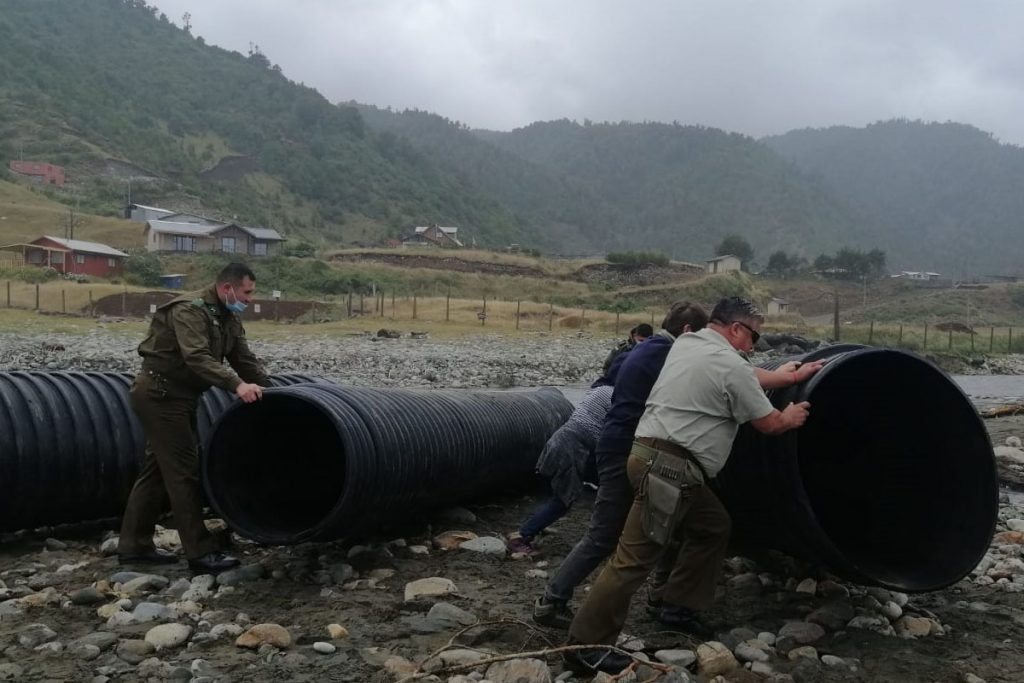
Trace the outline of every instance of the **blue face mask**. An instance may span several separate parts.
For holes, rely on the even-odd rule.
[[[246,310],[247,304],[238,300],[232,287],[231,293],[232,297],[236,299],[234,302],[229,303],[225,300],[225,307],[230,311],[237,314],[240,314]]]

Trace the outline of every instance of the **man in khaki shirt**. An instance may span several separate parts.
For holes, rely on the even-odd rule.
[[[615,552],[593,586],[570,628],[570,644],[614,644],[624,624],[632,595],[645,580],[664,550],[650,532],[655,519],[672,525],[663,534],[682,543],[675,565],[662,594],[661,622],[702,637],[710,635],[698,612],[711,606],[731,527],[729,515],[707,483],[726,463],[739,425],[747,422],[765,434],[779,434],[805,424],[810,406],[807,402],[791,404],[781,411],[774,408],[762,390],[803,382],[819,370],[822,363],[788,365],[783,373],[755,369],[738,352],[750,352],[759,337],[763,316],[750,302],[735,297],[721,300],[712,311],[708,326],[700,332],[682,335],[673,346],[647,401],[626,470],[635,494],[634,503]],[[577,672],[619,672],[630,663],[629,658],[606,649],[566,652],[566,663]],[[678,501],[664,520],[651,514],[650,497],[654,464],[678,490]]]
[[[143,359],[141,372],[135,378],[130,393],[131,405],[141,423],[147,442],[145,458],[132,490],[123,517],[118,553],[123,564],[152,564],[177,562],[176,555],[155,549],[152,536],[156,522],[168,498],[189,566],[193,571],[214,574],[238,565],[238,561],[219,552],[203,521],[196,423],[199,395],[213,385],[233,393],[247,403],[258,400],[270,380],[245,341],[245,333],[238,316],[251,300],[255,290],[255,275],[245,264],[231,263],[219,273],[215,283],[207,289],[179,296],[158,308],[151,322],[149,332],[137,350]]]

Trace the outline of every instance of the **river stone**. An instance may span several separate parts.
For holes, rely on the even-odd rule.
[[[817,592],[817,581],[813,578],[808,578],[801,581],[796,587],[795,592],[804,594],[813,595]]]
[[[410,601],[422,597],[430,597],[457,593],[457,587],[451,580],[440,577],[430,577],[407,583],[404,591],[405,601]]]
[[[760,595],[763,589],[763,585],[759,576],[755,573],[751,572],[747,572],[730,578],[726,583],[726,587],[729,592],[739,596],[755,596]]]
[[[24,680],[24,672],[22,668],[16,664],[12,663],[0,663],[0,681],[20,681]]]
[[[70,655],[85,661],[90,661],[98,657],[101,653],[101,649],[95,645],[79,642],[68,645],[67,651]]]
[[[146,632],[145,640],[153,645],[157,651],[164,649],[176,647],[186,642],[192,632],[192,628],[184,624],[175,623],[157,625]]]
[[[470,531],[449,530],[440,534],[433,539],[434,545],[440,549],[445,550],[453,550],[459,547],[461,543],[478,538],[477,534]]]
[[[738,661],[725,645],[716,641],[709,641],[698,646],[696,653],[698,667],[698,671],[702,677],[711,678],[718,675],[727,673],[739,667]]]
[[[333,644],[323,641],[318,641],[313,643],[313,650],[321,654],[333,654],[337,648]]]
[[[131,664],[138,664],[148,657],[155,651],[155,647],[150,643],[144,640],[134,639],[120,641],[116,649],[117,656],[123,660]]]
[[[826,629],[834,631],[842,629],[855,615],[854,609],[849,603],[841,601],[833,601],[822,606],[812,612],[806,617],[806,621],[815,624],[822,626]]]
[[[395,655],[389,655],[383,662],[381,666],[388,672],[395,676],[402,677],[415,673],[418,669],[416,665],[403,657]]]
[[[856,659],[850,658],[843,658],[833,655],[827,654],[821,656],[821,662],[827,666],[833,668],[839,668],[846,669],[850,671],[857,671],[859,667],[859,663]]]
[[[545,662],[538,659],[526,658],[497,662],[489,666],[486,672],[485,678],[494,683],[550,683],[552,679],[550,670]]]
[[[36,646],[33,650],[44,656],[50,656],[60,654],[64,649],[63,644],[58,641],[52,641]]]
[[[246,582],[260,579],[264,577],[265,570],[262,564],[254,564],[244,565],[237,568],[223,572],[216,577],[216,584],[222,586],[231,586]]]
[[[18,633],[18,641],[21,646],[30,649],[32,649],[42,644],[53,640],[57,638],[57,633],[45,624],[38,623],[35,623],[24,626]]]
[[[97,646],[101,651],[107,649],[118,641],[118,636],[113,633],[105,631],[98,631],[84,635],[73,642],[80,644]]]
[[[78,590],[71,594],[70,599],[73,605],[92,605],[106,601],[106,596],[95,588],[90,586]]]
[[[228,637],[236,638],[244,632],[244,628],[238,624],[228,623],[221,623],[213,626],[210,630],[209,634],[215,638]]]
[[[905,638],[912,638],[928,636],[931,631],[931,621],[922,617],[904,616],[896,621],[894,625],[895,630],[898,635]]]
[[[850,594],[848,588],[838,582],[831,580],[824,580],[818,583],[818,594],[826,598],[848,598]]]
[[[438,602],[431,606],[427,614],[427,618],[441,625],[448,627],[453,627],[468,626],[477,622],[477,618],[474,614],[449,603],[443,602]]]
[[[137,577],[122,584],[121,589],[124,593],[131,594],[146,592],[156,592],[162,590],[170,584],[169,578],[162,576],[149,574]]]
[[[738,660],[742,662],[753,662],[757,661],[764,662],[770,660],[769,648],[767,644],[756,639],[743,641],[735,649],[735,655]]]
[[[814,662],[818,662],[818,654],[815,647],[808,645],[804,645],[792,649],[787,653],[787,657],[792,661],[795,661],[803,659],[813,660]]]
[[[282,649],[290,646],[292,641],[290,633],[280,625],[271,623],[264,623],[253,626],[236,640],[236,646],[246,648],[254,649],[266,644]]]
[[[350,631],[340,624],[331,624],[327,626],[328,635],[333,639],[342,639],[348,637]]]
[[[825,635],[825,631],[820,625],[804,621],[786,623],[779,631],[777,635],[778,642],[789,639],[800,645],[806,645],[817,641]]]
[[[846,628],[869,630],[884,635],[895,635],[895,631],[885,617],[873,615],[861,615],[855,617],[849,621]]]
[[[471,551],[494,556],[504,557],[507,552],[505,542],[501,539],[491,536],[483,536],[460,543],[458,547],[463,550]]]

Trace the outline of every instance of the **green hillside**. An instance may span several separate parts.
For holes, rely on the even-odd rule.
[[[620,218],[609,247],[656,247],[679,257],[696,258],[713,255],[713,248],[726,234],[738,234],[746,238],[765,262],[770,251],[781,249],[811,257],[840,245],[863,248],[872,245],[862,236],[870,231],[864,221],[835,199],[820,184],[758,142],[748,137],[711,128],[654,123],[578,124],[566,120],[534,124],[510,133],[480,132],[479,136],[529,161],[568,176],[616,207]]]
[[[953,123],[924,123],[899,120],[873,124],[863,128],[835,127],[818,130],[802,130],[767,139],[766,144],[807,171],[820,177],[830,190],[884,227],[876,243],[888,253],[890,264],[907,269],[936,271],[961,278],[989,274],[1019,273],[1024,256],[1021,218],[1024,214],[1024,149],[999,143],[991,135],[970,126]]]
[[[143,203],[191,203],[256,224],[270,225],[292,235],[319,236],[335,242],[400,235],[413,225],[428,222],[463,225],[463,235],[482,243],[535,242],[538,233],[494,198],[437,169],[420,154],[372,134],[356,110],[332,105],[313,89],[291,81],[257,49],[247,56],[206,45],[138,0],[93,0],[85,3],[54,0],[4,0],[0,9],[0,156],[44,160],[67,166],[71,191],[78,194],[85,210],[115,214],[126,195],[128,177],[132,179],[132,199]]]

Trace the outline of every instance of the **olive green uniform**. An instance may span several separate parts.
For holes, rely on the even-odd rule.
[[[242,381],[267,386],[269,381],[265,371],[246,343],[244,330],[238,316],[225,309],[212,285],[207,289],[180,296],[159,307],[153,317],[148,334],[137,350],[143,359],[141,372],[135,378],[130,393],[132,407],[140,421],[147,440],[145,458],[127,504],[121,528],[119,552],[125,556],[152,551],[155,523],[169,500],[186,558],[195,559],[217,550],[214,540],[203,523],[196,417],[199,395],[213,385],[233,393]]]

